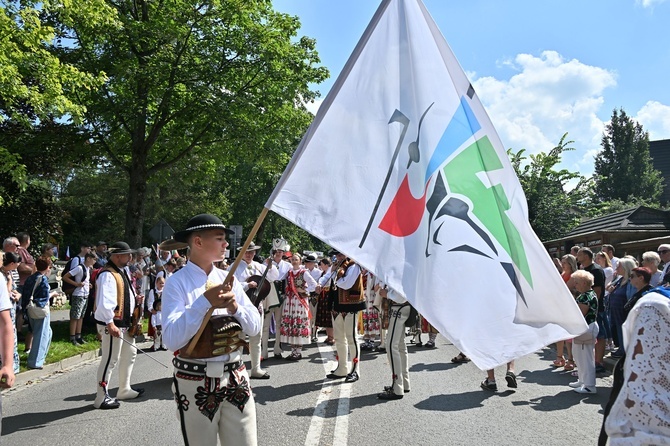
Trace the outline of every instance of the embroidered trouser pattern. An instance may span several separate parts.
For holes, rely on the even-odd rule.
[[[132,393],[130,382],[132,371],[137,354],[134,337],[127,333],[125,329],[122,330],[122,335],[125,342],[110,335],[105,326],[98,325],[98,330],[102,337],[101,356],[101,361],[97,373],[97,389],[96,398],[94,403],[95,407],[99,407],[104,400],[107,393],[107,388],[113,371],[118,363],[119,381],[119,388],[117,394]]]
[[[387,355],[389,363],[391,367],[392,383],[393,392],[397,395],[403,395],[405,390],[409,391],[410,389],[408,358],[407,346],[405,342],[405,323],[409,317],[410,309],[409,305],[403,306],[391,305],[389,313],[389,323],[387,345]]]
[[[216,445],[218,436],[221,444],[240,445],[257,445],[257,429],[255,403],[249,384],[246,368],[243,366],[236,370],[224,373],[222,377],[216,378],[186,373],[175,369],[173,380],[173,391],[177,405],[177,414],[180,421],[184,445]]]
[[[343,376],[356,371],[360,377],[360,371],[358,366],[360,353],[356,331],[356,324],[358,312],[348,313],[333,312],[333,332],[338,360],[338,366],[334,373],[336,375]],[[352,366],[350,370],[348,366],[348,357],[352,362]]]

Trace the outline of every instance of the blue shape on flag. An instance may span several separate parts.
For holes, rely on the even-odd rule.
[[[424,184],[446,160],[453,153],[469,138],[480,130],[481,126],[465,97],[461,97],[460,105],[454,114],[436,148],[428,164]]]

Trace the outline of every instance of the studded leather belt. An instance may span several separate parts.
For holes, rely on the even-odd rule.
[[[198,362],[184,359],[176,356],[172,361],[173,364],[176,369],[190,374],[207,375],[208,362]],[[216,365],[222,373],[225,373],[236,370],[243,366],[243,361],[240,360],[236,362],[225,363],[225,364],[210,362],[210,366]],[[219,367],[223,365],[222,369]]]

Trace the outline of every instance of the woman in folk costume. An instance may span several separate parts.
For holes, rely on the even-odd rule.
[[[364,341],[361,345],[361,350],[374,350],[376,346],[375,340],[380,339],[380,315],[378,310],[374,306],[376,295],[374,287],[377,278],[369,271],[363,271],[366,276],[365,298],[366,306],[362,313],[364,336]]]
[[[332,314],[328,299],[328,294],[329,288],[325,287],[321,289],[317,289],[318,295],[316,322],[316,327],[326,328],[327,337],[324,342],[328,345],[334,345],[335,341],[334,340],[332,322]],[[319,264],[319,268],[321,271],[321,277],[330,270],[331,262],[327,257],[320,260]]]
[[[296,361],[302,358],[302,345],[310,342],[310,324],[309,293],[315,290],[317,284],[309,272],[301,265],[302,259],[299,253],[295,253],[291,258],[291,262],[293,269],[287,274],[286,295],[285,303],[283,307],[280,332],[280,336],[281,342],[291,344],[292,348],[292,354],[286,358],[289,360]]]

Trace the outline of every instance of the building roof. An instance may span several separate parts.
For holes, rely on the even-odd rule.
[[[572,238],[579,235],[597,231],[620,230],[629,230],[633,231],[646,230],[670,230],[670,212],[651,208],[644,206],[625,210],[589,220],[583,222],[573,230],[561,239]]]

